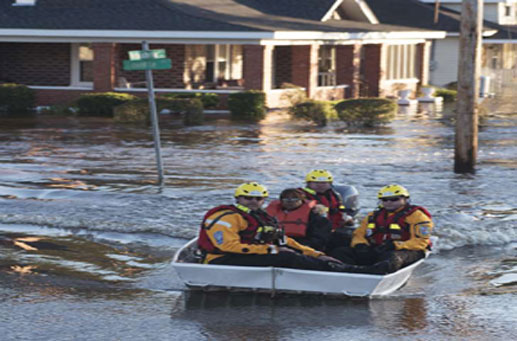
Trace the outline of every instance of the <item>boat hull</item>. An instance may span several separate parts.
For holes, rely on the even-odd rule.
[[[187,287],[193,288],[211,290],[215,289],[240,291],[245,290],[276,293],[276,292],[299,293],[312,293],[361,297],[389,295],[401,287],[407,282],[415,268],[419,266],[424,260],[424,258],[396,272],[384,275],[316,271],[271,267],[261,267],[201,264],[182,261],[181,254],[196,244],[194,239],[177,252],[173,260],[172,265]]]

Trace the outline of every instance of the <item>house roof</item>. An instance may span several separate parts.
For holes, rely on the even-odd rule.
[[[0,0],[0,37],[9,35],[49,37],[51,35],[63,35],[63,31],[68,31],[67,36],[98,37],[114,39],[118,36],[159,37],[165,38],[192,37],[195,32],[200,36],[204,33],[207,38],[226,31],[226,37],[242,37],[247,33],[255,39],[277,39],[280,32],[286,37],[291,34],[291,39],[366,39],[393,38],[400,38],[404,35],[409,38],[440,37],[441,32],[431,32],[424,30],[393,25],[377,25],[364,22],[345,20],[336,20],[320,21],[327,11],[342,0],[279,0],[275,2],[271,0],[86,0],[37,0],[36,6],[12,6],[13,0]],[[288,7],[293,8],[293,14],[289,14]],[[316,33],[309,37],[306,32]]]
[[[266,14],[278,16],[283,16],[304,19],[319,21],[322,20],[329,10],[337,3],[341,3],[343,0],[279,0],[236,0],[236,2],[259,11]]]
[[[416,0],[365,0],[380,22],[387,24],[399,25],[403,24],[407,26],[416,27],[423,29],[438,30],[444,30],[448,32],[459,32],[461,15],[457,12],[445,11],[442,7],[439,13],[438,22],[434,24],[434,7]]]
[[[435,13],[434,4],[429,4],[423,3],[418,0],[365,0],[380,22],[387,24],[398,25],[403,25],[431,30],[443,30],[455,34],[460,33],[461,13],[447,8],[440,7],[437,23],[434,22]],[[502,26],[485,20],[483,29],[487,35],[491,35]]]

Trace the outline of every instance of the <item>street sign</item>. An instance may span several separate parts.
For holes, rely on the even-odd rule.
[[[145,50],[129,51],[129,59],[132,60],[159,59],[164,58],[166,58],[166,54],[165,49],[157,49],[153,50]]]
[[[154,59],[132,60],[123,60],[123,69],[128,71],[137,70],[150,70],[167,69],[171,69],[172,65],[171,59],[167,58],[163,58],[159,59]]]

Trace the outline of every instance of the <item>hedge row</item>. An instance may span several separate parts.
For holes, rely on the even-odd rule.
[[[29,114],[33,112],[35,105],[35,94],[34,90],[27,87],[23,85],[8,83],[4,84],[0,84],[0,114]]]
[[[396,103],[390,99],[380,98],[362,98],[360,99],[349,99],[335,102],[327,101],[319,101],[309,100],[295,105],[289,109],[290,114],[296,118],[305,119],[313,122],[320,126],[325,126],[329,121],[339,120],[343,121],[350,125],[369,127],[387,123],[395,116],[398,107]]]

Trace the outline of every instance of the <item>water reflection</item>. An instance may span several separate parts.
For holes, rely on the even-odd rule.
[[[185,293],[183,301],[174,303],[171,313],[173,319],[179,318],[199,323],[209,339],[222,339],[226,338],[237,339],[308,339],[314,337],[335,337],[345,330],[352,335],[367,326],[375,325],[379,330],[383,330],[387,336],[403,336],[428,327],[426,304],[424,298],[405,298],[386,300],[372,300],[318,296],[304,296],[282,295],[272,298],[267,294],[249,293],[207,292],[190,291]]]

